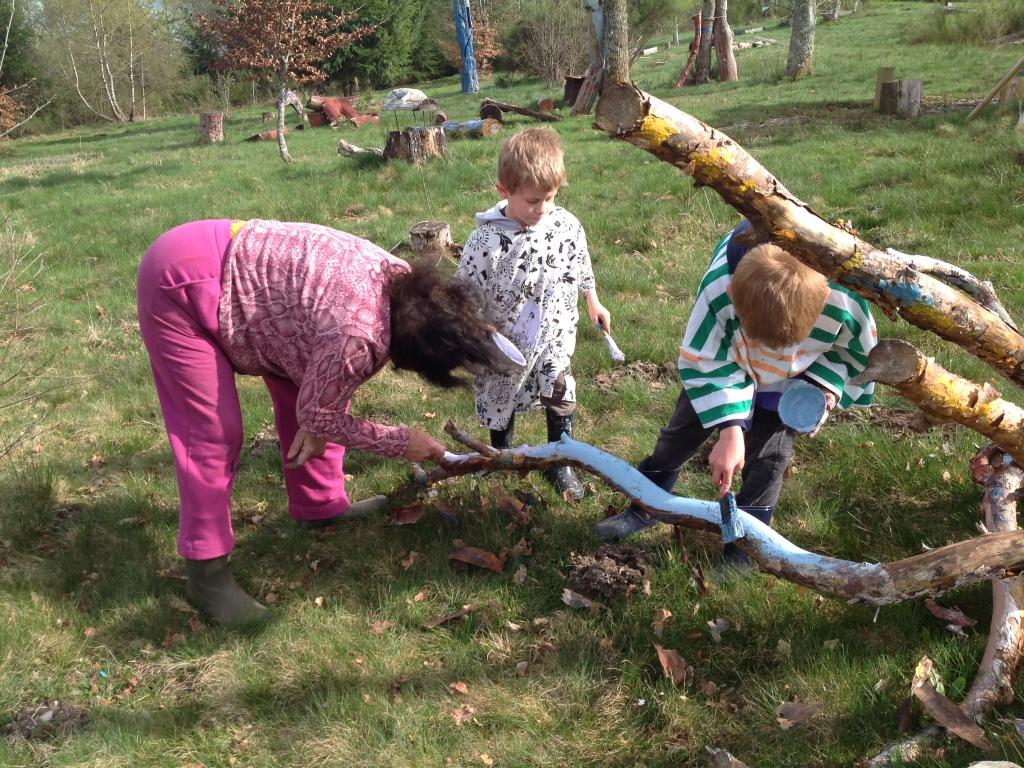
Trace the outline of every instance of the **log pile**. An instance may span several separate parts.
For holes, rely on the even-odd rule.
[[[555,122],[561,120],[560,116],[554,114],[548,111],[544,111],[522,107],[514,104],[488,99],[481,100],[480,115],[481,119],[493,119],[503,122],[504,113],[510,112],[532,118],[544,122]]]
[[[316,127],[326,125],[334,128],[347,123],[358,127],[368,122],[379,122],[379,115],[360,115],[355,104],[355,97],[340,97],[315,94],[309,97],[306,107],[310,110],[308,114],[310,125]]]

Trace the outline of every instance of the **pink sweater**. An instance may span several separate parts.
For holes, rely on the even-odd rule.
[[[341,445],[368,450],[390,457],[402,456],[408,444],[409,429],[380,424],[346,414],[346,406],[357,387],[379,371],[389,359],[390,319],[387,267],[409,268],[406,263],[365,240],[321,225],[253,220],[243,226],[232,241],[223,271],[219,318],[223,347],[237,371],[246,374],[280,376],[298,384],[297,417],[302,429]]]

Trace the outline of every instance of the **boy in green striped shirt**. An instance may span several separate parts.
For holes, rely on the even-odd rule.
[[[637,465],[642,474],[670,493],[684,464],[716,430],[720,436],[709,457],[712,478],[723,497],[731,488],[734,474],[742,470],[742,486],[737,496],[737,506],[769,525],[785,473],[792,458],[794,434],[778,417],[778,402],[784,390],[794,378],[810,382],[823,390],[829,411],[834,407],[867,406],[872,401],[873,385],[859,387],[849,381],[865,368],[869,351],[877,342],[877,330],[865,300],[828,279],[770,242],[748,248],[752,229],[746,220],[717,243],[710,264],[702,280],[679,351],[678,367],[683,387],[670,423],[661,430],[653,453]],[[633,506],[596,524],[597,533],[606,540],[620,540],[658,522]],[[730,544],[726,549],[726,559],[743,566],[749,562],[741,550]]]

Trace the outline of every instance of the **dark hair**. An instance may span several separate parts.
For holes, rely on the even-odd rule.
[[[446,275],[427,259],[412,263],[409,271],[394,269],[390,277],[390,356],[395,368],[413,371],[434,385],[449,388],[468,384],[468,379],[452,375],[453,369],[460,367],[475,369],[497,369],[501,367],[501,357],[491,336],[493,326],[484,318],[482,297],[476,287],[463,280]]]

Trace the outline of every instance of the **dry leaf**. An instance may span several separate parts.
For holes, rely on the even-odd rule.
[[[776,648],[776,655],[781,658],[791,658],[791,644],[787,641],[783,639],[779,639]]]
[[[479,757],[481,761],[484,765],[489,766],[493,765],[494,759],[485,753],[480,753]]]
[[[973,719],[967,716],[960,707],[938,692],[930,680],[935,674],[931,660],[926,656],[917,664],[911,686],[911,692],[921,703],[926,714],[944,728],[971,744],[985,751],[990,751],[992,747],[985,737],[985,731],[975,723]]]
[[[424,629],[431,629],[453,621],[460,620],[473,611],[476,607],[471,604],[466,604],[460,609],[451,613],[429,620],[420,626]]]
[[[658,659],[664,673],[670,680],[675,688],[685,684],[692,675],[692,671],[685,660],[676,650],[666,649],[658,644],[654,644]]]
[[[453,683],[449,683],[448,687],[451,688],[453,693],[457,693],[460,696],[464,696],[469,693],[469,686],[461,680],[457,680]]]
[[[451,717],[457,726],[462,726],[472,721],[476,711],[472,706],[467,705],[463,705],[451,711]]]
[[[422,504],[417,503],[407,507],[393,511],[390,516],[390,522],[394,525],[409,525],[418,522],[422,517],[425,511]]]
[[[388,630],[394,628],[394,623],[390,621],[384,621],[376,620],[371,623],[370,628],[371,633],[375,635],[381,635]]]
[[[660,608],[655,611],[655,617],[652,623],[653,632],[656,637],[661,638],[663,633],[665,622],[673,615],[668,609]]]
[[[509,513],[513,520],[516,524],[525,527],[529,525],[531,520],[529,510],[522,501],[510,495],[500,486],[492,488],[496,502],[500,508]]]
[[[411,551],[408,556],[401,560],[400,564],[403,570],[408,571],[417,561],[420,555],[415,551]]]
[[[528,557],[533,554],[532,543],[524,538],[520,538],[519,542],[508,551],[508,556],[515,558],[527,556]]]
[[[701,683],[700,688],[701,693],[708,698],[714,698],[718,693],[719,688],[718,688],[717,684],[710,680],[706,680]]]
[[[521,630],[521,625],[514,622],[508,619],[506,626],[513,632]]]
[[[318,596],[314,599],[314,603],[317,608],[323,608],[325,600],[323,596]]]
[[[435,418],[436,414],[433,412],[425,412],[421,415],[426,419],[431,419]]]
[[[420,591],[414,595],[413,599],[412,597],[413,602],[421,602],[425,600],[427,596],[427,592],[425,591]]]
[[[525,676],[529,669],[529,663],[525,661],[519,661],[516,666],[516,676]]]
[[[776,710],[777,720],[781,728],[785,730],[802,723],[806,721],[815,715],[820,711],[820,706],[813,703],[802,704],[794,701],[788,701],[779,705]]]
[[[449,555],[449,562],[453,567],[460,568],[471,566],[500,573],[504,570],[505,561],[492,553],[477,547],[464,546]]]
[[[98,630],[94,627],[90,626],[85,629],[83,633],[86,638],[95,638],[98,634]]]
[[[520,564],[513,576],[513,582],[518,585],[522,585],[526,581],[527,577],[527,569],[525,565]]]

